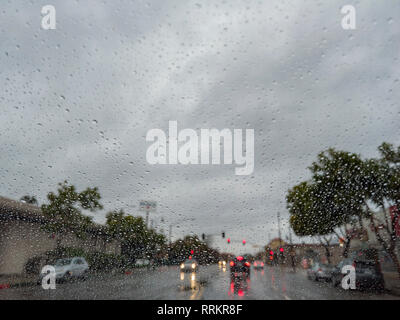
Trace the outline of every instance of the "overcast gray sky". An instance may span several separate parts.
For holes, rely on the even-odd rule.
[[[213,245],[228,250],[219,235],[222,230],[235,241],[248,240],[248,246],[231,245],[230,249],[239,252],[256,250],[251,245],[263,245],[277,234],[277,212],[281,212],[284,237],[288,230],[285,197],[287,190],[297,183],[309,177],[308,167],[320,151],[330,147],[356,152],[366,157],[377,155],[377,146],[384,141],[399,144],[400,85],[400,1],[77,1],[8,1],[0,10],[0,195],[16,199],[25,194],[36,195],[41,203],[45,202],[47,192],[56,189],[57,183],[66,179],[80,188],[99,186],[105,208],[94,217],[97,222],[103,223],[106,211],[121,208],[136,215],[140,198],[158,201],[158,211],[150,216],[161,229],[161,217],[165,219],[164,230],[172,223],[174,239],[190,232],[215,234]],[[255,170],[251,176],[235,176],[234,165],[149,165],[146,161],[146,132],[153,128],[168,129],[168,120],[178,120],[178,129],[191,128],[251,128],[255,130]],[[41,7],[48,4],[56,6],[57,30],[41,30]],[[357,30],[342,30],[340,9],[347,3],[356,7]]]

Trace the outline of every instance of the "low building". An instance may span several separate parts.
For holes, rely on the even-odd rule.
[[[86,231],[86,235],[80,239],[72,231],[67,233],[60,234],[47,232],[44,227],[48,219],[44,217],[40,208],[36,206],[2,197],[0,197],[0,275],[21,274],[26,272],[26,267],[29,260],[36,257],[39,257],[49,251],[55,249],[59,246],[65,247],[80,248],[86,251],[99,251],[105,253],[110,253],[119,254],[121,249],[120,243],[105,234],[102,226],[96,225]]]

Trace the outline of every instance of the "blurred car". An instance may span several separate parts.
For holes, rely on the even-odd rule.
[[[66,258],[58,259],[54,265],[56,277],[56,281],[67,281],[71,280],[75,278],[85,278],[89,270],[89,265],[86,260],[82,257],[75,257],[71,258]],[[39,277],[39,282],[41,283],[42,278],[46,275],[41,273]]]
[[[180,271],[183,272],[197,272],[199,268],[199,265],[197,261],[192,259],[188,259],[181,263],[180,267]]]
[[[150,260],[146,259],[137,259],[135,262],[135,267],[149,267],[150,265]]]
[[[239,256],[230,261],[230,268],[231,276],[235,276],[244,275],[249,276],[250,274],[250,268],[251,264],[250,263],[246,258],[242,256]]]
[[[259,260],[257,260],[253,262],[253,268],[256,269],[263,269],[264,267],[264,262]]]
[[[331,275],[332,285],[335,287],[341,284],[343,277],[347,274],[342,274],[342,270],[343,266],[348,265],[355,267],[355,279],[356,289],[362,290],[365,289],[374,289],[378,290],[383,291],[385,287],[383,274],[380,269],[379,263],[375,260],[369,260],[353,258],[348,258],[341,261],[338,265],[333,268]]]
[[[316,262],[308,269],[307,270],[307,275],[308,279],[316,281],[323,280],[327,281],[331,281],[332,273],[333,266],[331,265],[318,262]]]
[[[247,295],[249,290],[250,285],[250,281],[249,277],[231,277],[230,285],[230,289],[228,295],[231,296],[237,296],[242,297]]]

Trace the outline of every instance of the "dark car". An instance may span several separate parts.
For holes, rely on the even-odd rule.
[[[382,291],[385,287],[384,282],[384,278],[382,272],[381,272],[379,263],[375,260],[367,259],[361,259],[357,257],[353,257],[342,260],[332,271],[331,277],[333,286],[337,286],[341,284],[342,280],[345,275],[341,271],[344,265],[350,265],[355,267],[355,281],[356,289],[362,290],[365,289],[373,289]]]
[[[250,274],[250,268],[251,264],[250,263],[246,258],[242,256],[239,256],[230,261],[230,271],[232,276],[238,276],[242,275],[249,276]]]
[[[259,260],[257,260],[253,262],[253,268],[256,269],[263,269],[264,267],[264,262]]]

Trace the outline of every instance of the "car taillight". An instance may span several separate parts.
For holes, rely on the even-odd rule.
[[[236,264],[232,261],[230,263],[231,268],[232,267]]]
[[[264,264],[265,263],[261,262],[261,266],[264,266]]]
[[[244,266],[250,267],[250,263],[248,262],[243,263],[246,265]]]
[[[254,262],[254,266],[257,266],[257,264],[258,263]]]

